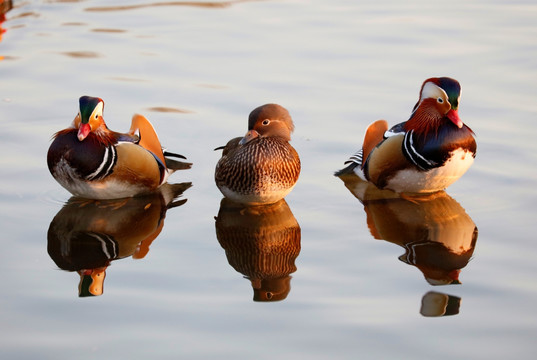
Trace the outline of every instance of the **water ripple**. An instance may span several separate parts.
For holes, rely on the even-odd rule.
[[[239,3],[257,1],[261,0],[237,0],[235,1],[213,2],[205,2],[183,1],[162,2],[158,2],[146,4],[127,5],[119,6],[113,6],[91,7],[86,8],[85,11],[92,12],[107,12],[118,11],[131,10],[152,7],[175,6],[186,6],[206,8],[226,8]]]
[[[181,113],[185,114],[190,113],[194,113],[193,111],[189,110],[176,108],[159,106],[157,106],[153,107],[147,108],[148,111],[156,112],[169,113]]]
[[[99,53],[91,51],[70,51],[66,52],[60,52],[59,54],[65,55],[74,58],[98,58],[103,56],[99,54]]]

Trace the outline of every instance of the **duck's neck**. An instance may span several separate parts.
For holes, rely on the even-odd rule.
[[[422,137],[426,137],[430,135],[437,136],[437,132],[443,121],[445,117],[440,114],[434,109],[426,107],[418,107],[409,120],[406,122],[404,127],[406,132],[413,130],[416,136]]]

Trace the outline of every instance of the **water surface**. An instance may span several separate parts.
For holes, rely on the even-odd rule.
[[[380,1],[237,1],[219,2],[77,1],[15,1],[3,20],[0,47],[0,162],[0,219],[3,232],[0,265],[4,288],[0,300],[0,353],[3,358],[42,359],[148,358],[349,358],[531,359],[537,352],[535,234],[537,163],[535,132],[537,80],[537,5],[530,1],[416,2]],[[360,146],[366,125],[381,117],[393,123],[407,120],[423,80],[432,76],[452,76],[463,86],[459,115],[477,134],[478,150],[475,164],[443,197],[426,206],[396,201],[364,206],[354,195],[352,185],[331,175]],[[126,131],[133,113],[142,113],[152,121],[164,145],[195,163],[192,169],[172,175],[170,183],[183,184],[176,205],[166,210],[160,197],[115,204],[82,206],[49,175],[45,158],[52,134],[71,124],[81,94],[105,99],[105,119],[112,130]],[[245,132],[249,111],[267,102],[277,102],[291,111],[296,127],[292,143],[302,158],[302,172],[298,184],[282,205],[270,214],[250,214],[246,225],[232,209],[221,208],[222,197],[213,182],[214,167],[220,155],[212,149]],[[78,274],[77,269],[93,266],[95,270],[106,266],[101,296],[80,296],[79,284],[99,272]],[[111,212],[139,226],[136,236],[113,222]],[[115,243],[84,241],[89,230],[117,238]],[[148,204],[163,211],[136,218]],[[79,242],[56,242],[70,236],[67,230],[77,231]],[[254,240],[245,244],[235,234],[240,228]],[[279,233],[282,215],[293,231]],[[277,241],[266,237],[266,232],[281,234]],[[90,257],[93,253],[93,264],[75,264]]]

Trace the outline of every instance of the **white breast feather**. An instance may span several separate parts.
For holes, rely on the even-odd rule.
[[[442,167],[436,168],[426,171],[420,171],[413,169],[408,169],[400,171],[389,181],[386,187],[397,192],[412,193],[425,193],[443,190],[453,183],[463,175],[473,163],[474,159],[470,152],[464,150],[459,148],[453,151],[450,159]]]

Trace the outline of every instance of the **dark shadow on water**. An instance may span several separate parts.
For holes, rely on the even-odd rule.
[[[253,300],[263,302],[284,300],[290,292],[290,275],[296,271],[295,261],[301,250],[301,228],[284,199],[272,205],[251,207],[237,204],[225,198],[221,202],[218,215],[215,219],[216,235],[220,244],[225,251],[228,262],[237,271],[250,280],[254,293]]]
[[[381,190],[353,175],[346,175],[341,178],[349,190],[363,204],[367,219],[367,225],[372,236],[376,239],[383,240],[401,246],[405,252],[398,259],[419,269],[428,283],[434,286],[460,284],[459,276],[461,271],[468,263],[473,255],[478,235],[478,229],[473,221],[460,204],[443,191],[424,197],[402,197],[395,193],[387,190]],[[454,304],[454,297],[436,292],[431,292],[424,295],[422,302],[422,309],[431,317],[433,304],[440,308],[445,303]],[[446,315],[446,313],[437,309],[436,314]]]
[[[150,246],[163,229],[166,212],[171,208],[183,205],[187,200],[178,198],[190,187],[192,183],[181,183],[179,184],[165,184],[156,193],[144,196],[113,200],[91,200],[75,197],[71,197],[53,219],[48,230],[48,244],[47,248],[49,255],[59,268],[71,272],[76,272],[80,275],[79,290],[79,297],[102,295],[107,268],[113,260],[129,257],[136,259],[142,259],[147,255]]]

